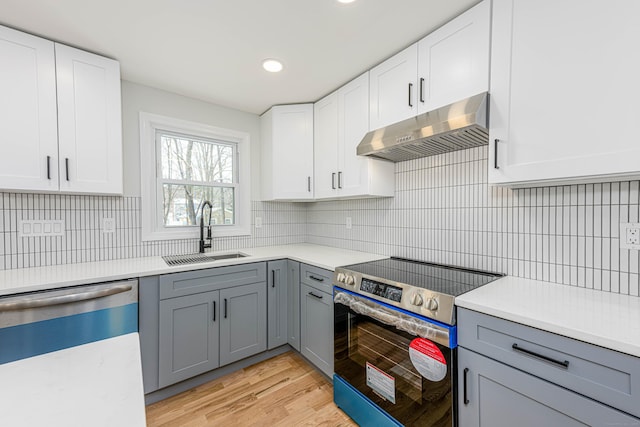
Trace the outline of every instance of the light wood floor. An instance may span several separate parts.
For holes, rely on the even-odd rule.
[[[234,427],[253,426],[357,426],[352,420],[333,404],[333,390],[330,382],[294,352],[288,352],[281,355],[247,368],[228,375],[147,407],[146,412],[148,426],[230,426]]]

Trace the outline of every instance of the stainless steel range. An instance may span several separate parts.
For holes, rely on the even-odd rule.
[[[336,268],[334,276],[334,344],[335,352],[334,399],[337,405],[361,425],[392,426],[405,425],[428,426],[456,426],[455,401],[457,332],[454,302],[455,297],[499,278],[499,274],[464,269],[397,258],[391,258]]]

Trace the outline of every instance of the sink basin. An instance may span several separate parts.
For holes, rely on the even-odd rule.
[[[249,255],[239,252],[233,252],[235,253],[213,254],[203,254],[199,253],[193,254],[162,256],[162,257],[166,264],[170,266],[196,264],[206,262],[210,262],[227,259],[233,259],[245,257]]]

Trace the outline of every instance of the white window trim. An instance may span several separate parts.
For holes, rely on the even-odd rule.
[[[245,132],[221,128],[199,123],[144,112],[140,112],[140,158],[142,210],[141,214],[142,240],[147,241],[199,238],[199,227],[184,228],[166,227],[159,222],[157,211],[159,204],[157,188],[157,172],[161,169],[160,160],[157,156],[156,149],[156,131],[161,130],[189,135],[195,135],[217,140],[228,141],[237,143],[238,151],[238,182],[240,186],[239,193],[235,197],[236,224],[232,226],[212,227],[212,237],[224,237],[250,235],[250,135]]]

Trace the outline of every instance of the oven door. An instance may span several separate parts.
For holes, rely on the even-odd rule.
[[[334,288],[334,322],[335,374],[345,381],[397,421],[407,426],[454,426],[454,391],[452,386],[455,382],[455,327],[439,324],[338,288]]]

